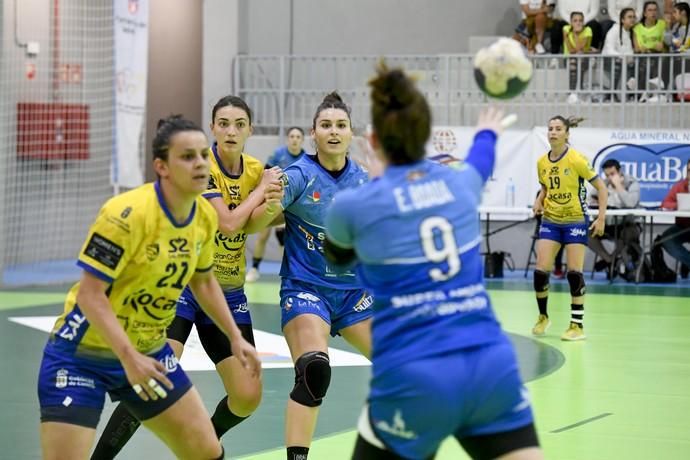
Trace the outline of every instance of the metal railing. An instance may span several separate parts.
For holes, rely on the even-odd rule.
[[[586,126],[646,129],[690,129],[690,101],[687,96],[679,98],[685,88],[685,95],[690,94],[690,55],[638,55],[618,58],[599,55],[545,55],[533,56],[534,73],[528,88],[516,98],[499,103],[519,116],[518,127],[526,128],[544,124],[554,114],[582,116],[588,119]],[[327,92],[337,89],[352,109],[355,128],[362,128],[369,120],[369,89],[366,82],[373,76],[379,56],[283,56],[237,56],[234,63],[233,93],[244,98],[255,113],[255,129],[265,133],[281,133],[287,125],[311,126],[314,111]],[[473,125],[478,112],[488,101],[474,82],[473,55],[445,55],[423,56],[385,56],[389,66],[400,66],[419,77],[419,86],[432,107],[435,125]]]

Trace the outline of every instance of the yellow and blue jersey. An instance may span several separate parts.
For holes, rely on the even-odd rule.
[[[214,237],[217,227],[217,215],[212,206],[204,198],[198,197],[185,222],[176,222],[166,205],[158,182],[147,184],[112,198],[102,207],[86,238],[77,262],[82,269],[109,283],[106,293],[114,313],[135,348],[142,353],[150,353],[162,348],[166,339],[166,328],[174,319],[178,297],[196,271],[207,271],[213,267]],[[63,340],[69,349],[98,357],[113,357],[109,346],[98,332],[90,327],[77,302],[78,282],[70,290],[67,296],[63,314],[57,319],[52,335]]]
[[[546,190],[544,201],[544,219],[557,224],[566,224],[586,221],[587,212],[585,180],[590,182],[598,177],[588,159],[581,153],[569,146],[564,153],[555,161],[549,158],[549,153],[544,154],[537,162],[538,181]]]
[[[214,145],[211,160],[210,177],[208,189],[203,195],[207,199],[221,197],[231,211],[247,198],[260,182],[264,168],[260,161],[244,153],[241,156],[242,167],[239,175],[231,175],[223,166],[217,151],[218,146]],[[220,284],[225,291],[243,287],[245,276],[245,247],[247,236],[245,231],[241,230],[229,235],[217,232],[215,239],[215,264],[214,273]]]

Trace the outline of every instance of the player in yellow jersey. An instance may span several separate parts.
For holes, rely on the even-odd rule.
[[[175,116],[161,122],[153,143],[154,168],[160,180],[112,198],[103,206],[90,230],[77,262],[84,269],[80,280],[68,293],[63,313],[56,322],[45,349],[38,379],[38,391],[41,413],[41,440],[44,459],[87,459],[107,392],[115,400],[120,400],[180,458],[223,458],[223,451],[201,399],[166,342],[166,328],[174,318],[177,299],[185,286],[189,285],[206,311],[230,340],[234,351],[248,373],[260,374],[260,364],[256,351],[243,337],[228,311],[222,291],[212,272],[217,216],[211,205],[200,196],[208,184],[210,151],[205,134],[193,123]]]
[[[245,244],[247,233],[258,231],[266,227],[281,210],[282,186],[279,178],[281,173],[279,168],[264,169],[262,163],[243,152],[247,138],[251,135],[252,111],[240,97],[226,95],[213,106],[211,129],[215,139],[210,158],[210,176],[204,196],[215,210],[219,220],[218,231],[214,236],[214,273],[222,288],[233,317],[246,340],[254,346],[254,340],[250,315],[243,287],[245,275]],[[182,354],[184,345],[194,324],[204,349],[215,365],[224,385],[227,395],[221,399],[212,417],[213,426],[219,438],[230,429],[247,418],[259,406],[262,391],[261,380],[247,372],[233,355],[233,351],[225,335],[204,313],[191,290],[186,288],[178,300],[176,316],[167,331],[168,340],[178,359]],[[115,410],[92,456],[92,460],[113,459],[140,426],[126,406],[121,404]]]
[[[568,264],[567,278],[572,296],[570,325],[561,338],[565,340],[581,340],[585,338],[583,328],[585,284],[583,272],[585,250],[587,246],[588,230],[595,236],[601,236],[604,231],[607,196],[606,185],[593,169],[586,157],[568,144],[569,128],[577,126],[578,120],[556,116],[549,120],[548,129],[548,139],[551,149],[537,161],[537,171],[541,189],[534,204],[534,213],[542,216],[537,245],[537,261],[534,276],[534,285],[539,311],[538,320],[532,331],[535,336],[543,336],[550,325],[547,308],[549,277],[556,255],[561,246],[565,246]],[[585,181],[589,181],[597,190],[599,195],[599,214],[590,226],[587,211]]]

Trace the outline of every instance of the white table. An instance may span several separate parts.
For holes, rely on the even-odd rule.
[[[491,252],[490,245],[490,236],[499,232],[528,221],[534,217],[532,207],[518,207],[480,206],[479,209],[480,219],[485,220],[485,231],[484,235],[487,254]],[[631,216],[643,219],[643,233],[642,238],[643,252],[642,257],[648,256],[653,247],[654,241],[654,223],[674,224],[676,217],[683,217],[690,218],[690,211],[676,211],[654,210],[639,208],[631,208],[629,209],[606,209],[606,215],[617,217]],[[491,215],[497,216],[501,216],[503,220],[511,221],[513,222],[490,232]],[[598,208],[589,208],[588,213],[591,217],[598,215]],[[640,263],[636,277],[638,281],[640,275],[642,264]],[[648,242],[645,246],[645,233],[648,233]]]

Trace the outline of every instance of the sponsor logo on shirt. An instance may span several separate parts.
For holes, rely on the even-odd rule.
[[[320,201],[320,192],[315,190],[316,191],[313,191],[311,195],[308,195],[308,197],[312,202],[316,203]]]
[[[78,313],[73,313],[67,316],[66,321],[58,333],[58,336],[66,340],[74,340],[76,337],[82,324],[86,321],[86,317]]]
[[[174,314],[174,310],[177,304],[177,299],[169,299],[164,296],[155,297],[144,289],[140,289],[124,298],[123,305],[130,305],[135,311],[139,311],[140,307],[150,317],[158,321],[164,320],[172,314]],[[157,283],[165,286],[166,279],[173,275],[168,274]]]
[[[188,243],[187,239],[183,238],[176,238],[169,240],[169,254],[188,254],[189,252]]]
[[[94,233],[88,243],[83,253],[109,269],[115,269],[121,259],[124,252],[123,248],[107,238],[97,233]]]
[[[154,243],[146,246],[146,255],[148,260],[151,261],[155,260],[159,254],[160,250],[159,244],[158,243]]]
[[[561,192],[557,192],[553,193],[550,193],[548,196],[549,199],[554,202],[558,204],[564,205],[568,203],[569,203],[572,198],[572,193],[568,192],[563,193]]]

